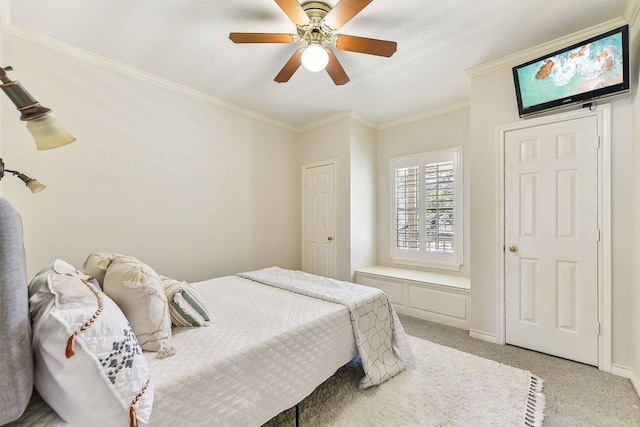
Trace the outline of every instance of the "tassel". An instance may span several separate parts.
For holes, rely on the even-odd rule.
[[[174,355],[175,355],[176,351],[174,347],[169,344],[167,344],[168,339],[165,339],[161,344],[156,356],[158,359],[162,359],[170,357]]]
[[[130,407],[129,411],[130,419],[130,427],[138,427],[138,424],[134,406],[146,391],[148,386],[149,386],[150,380],[148,377],[145,383],[141,389],[136,395],[132,401]]]
[[[73,345],[76,334],[72,334],[69,338],[67,342],[65,354],[67,359],[68,359],[74,356],[76,354],[73,350]]]
[[[128,278],[124,281],[124,285],[130,287],[138,287],[143,286],[147,282],[147,278],[145,273],[140,266],[131,266],[131,271]]]
[[[138,424],[136,414],[133,405],[131,405],[129,410],[130,422],[130,427],[138,427]]]

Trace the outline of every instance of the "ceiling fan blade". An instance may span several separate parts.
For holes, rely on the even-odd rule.
[[[326,70],[336,85],[342,85],[346,84],[350,80],[334,53],[328,49],[329,61],[327,67],[326,65]]]
[[[279,83],[284,83],[288,81],[301,65],[301,58],[303,49],[299,49],[293,53],[293,54],[275,78],[274,80]]]
[[[296,25],[301,26],[310,24],[310,19],[302,8],[298,0],[275,0],[275,1],[285,13]]]
[[[340,0],[324,18],[324,23],[333,30],[337,30],[344,25],[369,4],[374,0]]]
[[[389,41],[361,37],[346,35],[338,35],[335,45],[338,49],[349,51],[380,56],[389,57],[395,53],[397,49],[397,42]]]
[[[293,43],[296,39],[294,35],[285,33],[239,33],[233,32],[229,34],[229,38],[235,43]]]

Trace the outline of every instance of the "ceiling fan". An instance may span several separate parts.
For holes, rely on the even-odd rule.
[[[349,82],[349,78],[332,50],[324,45],[333,46],[342,50],[380,56],[389,57],[395,53],[397,48],[396,42],[340,34],[335,32],[349,21],[373,0],[340,0],[333,8],[322,2],[316,1],[311,1],[301,4],[296,0],[274,0],[295,24],[297,28],[297,34],[277,33],[245,33],[231,32],[229,38],[236,43],[292,43],[302,40],[308,43],[306,47],[296,50],[274,80],[280,83],[287,82],[302,64],[311,71],[318,71],[325,69],[336,85],[343,85]]]

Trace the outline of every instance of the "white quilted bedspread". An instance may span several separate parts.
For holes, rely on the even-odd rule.
[[[404,370],[407,364],[412,365],[412,357],[409,342],[395,311],[386,294],[378,289],[298,271],[284,269],[277,267],[271,267],[238,275],[265,284],[315,298],[340,304],[349,308],[351,321],[358,351],[361,359],[365,374],[360,383],[360,388],[366,388],[380,384]]]
[[[357,354],[348,309],[344,306],[278,289],[235,276],[231,276],[191,284],[206,303],[211,315],[211,326],[199,328],[174,328],[173,343],[178,352],[175,356],[158,360],[153,353],[145,353],[155,387],[155,397],[150,426],[259,426],[280,412],[291,407],[308,395],[321,383]],[[44,403],[34,402],[21,420],[14,425],[66,426]]]

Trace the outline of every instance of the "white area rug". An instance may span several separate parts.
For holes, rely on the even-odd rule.
[[[347,367],[340,369],[337,374],[326,382],[301,404],[301,427],[312,426],[498,426],[541,426],[545,403],[541,380],[529,372],[413,337],[409,337],[416,363],[416,369],[405,371],[381,385],[362,391],[356,387],[362,374],[357,368]]]

